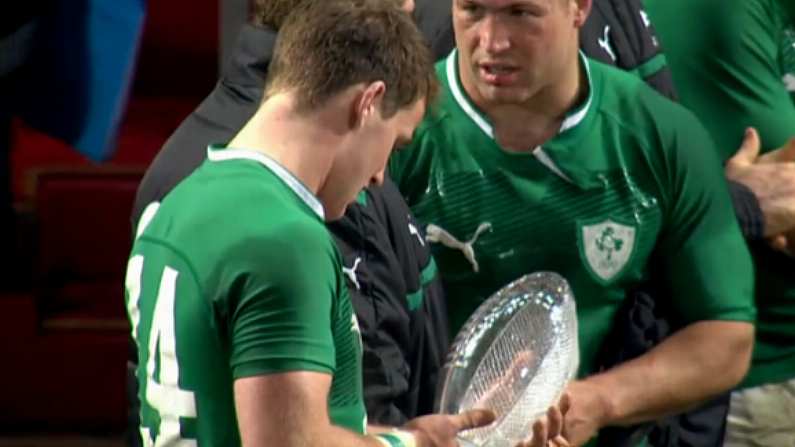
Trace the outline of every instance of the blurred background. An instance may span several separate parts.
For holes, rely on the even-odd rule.
[[[136,188],[144,171],[168,136],[212,89],[225,56],[249,10],[248,0],[52,0],[38,26],[51,29],[49,51],[32,72],[18,71],[15,76],[25,81],[9,84],[18,104],[13,108],[8,96],[0,96],[0,109],[6,108],[9,163],[8,176],[13,214],[7,234],[11,234],[1,253],[3,277],[0,286],[0,446],[122,446],[125,421],[125,366],[128,353],[128,325],[124,308],[123,279],[131,238],[129,216]],[[3,43],[21,39],[20,25],[0,18],[0,68],[14,64],[15,52]],[[87,94],[63,81],[70,76],[83,77],[83,89],[112,88],[116,94],[106,105],[81,100]],[[94,54],[122,54],[86,76],[79,75]],[[88,132],[77,136],[69,133],[81,118],[89,116]],[[86,46],[89,54],[76,57],[71,52]],[[0,15],[14,14],[18,6],[10,7]]]

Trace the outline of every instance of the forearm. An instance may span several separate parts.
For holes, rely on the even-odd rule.
[[[322,430],[315,433],[314,439],[305,444],[297,443],[296,446],[321,447],[383,447],[386,445],[392,445],[384,437],[379,440],[378,435],[391,434],[395,433],[394,427],[378,426],[368,426],[368,435],[360,435],[340,427],[332,425],[328,425]],[[403,442],[404,447],[415,447],[416,444],[409,442]],[[412,436],[407,432],[403,432],[405,437],[407,435]]]
[[[330,423],[316,424],[310,430],[296,430],[291,433],[286,433],[282,431],[279,435],[278,443],[265,442],[261,444],[244,442],[242,447],[262,447],[270,445],[276,445],[300,447],[380,447],[393,444],[379,440],[377,436],[385,434],[395,434],[395,427],[368,425],[367,430],[368,435],[362,435]],[[419,444],[413,444],[409,442],[404,442],[405,447],[413,447]],[[404,431],[404,436],[410,433]]]
[[[704,321],[690,325],[674,334],[648,353],[605,372],[583,380],[580,385],[594,388],[603,401],[604,415],[600,425],[628,425],[659,418],[684,411],[699,403],[736,385],[747,372],[753,345],[753,328],[752,323],[715,321]]]

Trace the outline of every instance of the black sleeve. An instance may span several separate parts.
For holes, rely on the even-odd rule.
[[[455,46],[455,42],[452,24],[452,4],[451,0],[416,0],[415,17],[418,27],[425,37],[431,49],[436,60],[446,57],[452,50]]]
[[[437,272],[436,265],[425,237],[424,227],[415,220],[396,185],[388,177],[379,191],[384,201],[383,214],[388,224],[395,253],[403,269],[403,274],[408,295],[407,302],[411,319],[411,342],[412,350],[409,364],[411,369],[409,394],[414,395],[414,416],[432,413],[434,409],[439,376],[450,344],[450,338],[447,305],[441,279]]]
[[[172,189],[199,166],[206,158],[208,144],[228,142],[253,114],[256,110],[257,100],[247,99],[234,94],[220,81],[211,94],[186,118],[169,138],[148,167],[136,193],[131,218],[131,227],[134,232],[142,213],[149,203],[162,200]]]
[[[363,343],[362,369],[364,390],[364,399],[369,422],[386,425],[401,425],[413,416],[413,405],[405,399],[409,389],[411,336],[410,331],[410,317],[404,303],[406,292],[405,282],[400,264],[390,244],[390,232],[376,212],[375,208],[379,193],[371,188],[364,203],[355,203],[349,206],[344,217],[328,225],[342,254],[344,267],[350,271],[346,278],[353,306],[358,320]]]
[[[756,240],[764,238],[764,231],[765,223],[763,214],[757,198],[753,192],[747,187],[740,182],[729,181],[729,190],[737,219],[743,234],[747,240]]]
[[[601,62],[635,73],[663,95],[673,99],[677,99],[670,71],[667,65],[653,27],[643,9],[640,0],[595,0],[591,13],[580,32],[580,47],[586,55]]]
[[[410,419],[433,411],[438,376],[449,344],[446,305],[434,264],[420,227],[413,219],[408,207],[394,184],[387,178],[383,187],[368,187],[366,199],[350,206],[343,218],[328,225],[341,251],[346,269],[353,269],[355,280],[348,275],[348,285],[359,323],[364,347],[363,360],[364,396],[369,420],[378,424],[401,425]]]

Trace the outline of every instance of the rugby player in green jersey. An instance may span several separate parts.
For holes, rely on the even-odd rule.
[[[577,301],[581,358],[580,380],[570,384],[571,407],[566,416],[564,436],[575,445],[585,444],[602,427],[647,421],[684,410],[737,384],[747,371],[753,339],[752,271],[750,257],[735,220],[722,171],[706,131],[690,112],[657,94],[632,75],[590,60],[578,52],[578,32],[591,8],[591,0],[453,0],[453,20],[457,48],[436,67],[443,91],[440,103],[429,111],[409,148],[394,155],[389,170],[418,219],[428,224],[428,236],[445,283],[452,324],[456,330],[483,299],[506,283],[526,273],[539,270],[556,270],[570,281]],[[595,358],[629,289],[654,276],[668,290],[659,304],[671,308],[678,331],[644,355],[607,371],[596,371]]]
[[[726,436],[726,446],[795,446],[795,261],[795,172],[795,63],[795,0],[646,0],[648,12],[661,40],[682,102],[698,116],[716,142],[721,160],[728,160],[726,167],[727,176],[748,185],[758,198],[765,217],[765,235],[774,238],[770,245],[763,240],[750,241],[756,269],[756,303],[758,312],[755,347],[750,371],[736,392],[732,393]],[[746,133],[754,142],[732,157],[732,148]],[[789,257],[773,248],[789,252]],[[748,129],[752,125],[758,132]]]
[[[437,87],[428,48],[408,15],[383,0],[327,0],[299,5],[280,31],[262,105],[229,144],[209,147],[207,160],[166,196],[162,203],[154,202],[142,214],[127,271],[127,307],[140,362],[137,373],[141,400],[141,436],[145,446],[452,446],[458,431],[487,424],[494,418],[490,411],[474,410],[455,415],[431,415],[414,419],[398,430],[387,427],[368,427],[362,396],[361,343],[358,324],[345,286],[341,258],[323,221],[339,218],[365,185],[381,183],[387,159],[394,148],[408,143]],[[534,424],[533,447],[568,445],[560,438],[566,403],[550,409],[547,418]]]

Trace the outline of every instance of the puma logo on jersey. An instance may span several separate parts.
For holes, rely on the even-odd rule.
[[[343,272],[354,285],[357,290],[362,290],[361,289],[356,272],[356,270],[361,262],[362,261],[361,257],[357,257],[354,262],[353,266],[349,268],[344,267],[342,268]]]
[[[786,74],[783,78],[784,83],[786,88],[789,92],[795,92],[795,75],[791,74]]]
[[[610,26],[606,25],[604,29],[603,38],[598,39],[599,46],[603,48],[608,54],[614,62],[618,59],[617,58],[611,45],[610,46],[609,38]]]
[[[431,242],[435,243],[439,243],[451,249],[460,250],[472,266],[475,273],[479,272],[479,265],[476,259],[473,245],[482,233],[492,228],[491,223],[486,222],[479,225],[471,239],[465,242],[460,241],[448,232],[440,227],[433,224],[429,224],[426,229],[426,239]]]
[[[411,222],[409,222],[408,225],[409,233],[417,238],[421,246],[425,246],[425,242],[422,237],[422,236],[416,226]]]

